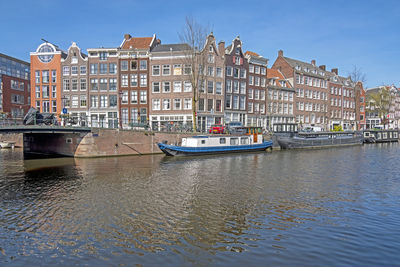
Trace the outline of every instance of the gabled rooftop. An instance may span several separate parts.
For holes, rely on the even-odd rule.
[[[151,37],[132,37],[131,35],[127,34],[124,37],[124,39],[120,47],[122,49],[149,49],[155,39],[155,34]]]
[[[191,47],[187,44],[183,43],[181,44],[160,44],[153,48],[152,52],[173,52],[186,51],[191,50]]]

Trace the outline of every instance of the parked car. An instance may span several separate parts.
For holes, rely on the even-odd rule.
[[[209,130],[210,135],[211,133],[216,134],[221,134],[225,133],[225,126],[224,126],[221,124],[214,124],[213,126],[212,124]]]

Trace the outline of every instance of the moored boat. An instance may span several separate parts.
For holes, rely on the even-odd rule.
[[[272,148],[272,142],[263,140],[262,132],[255,128],[249,127],[247,135],[231,135],[217,136],[205,135],[182,138],[181,145],[171,145],[163,142],[156,145],[168,156],[205,155],[227,153],[252,152],[259,151],[264,151],[268,148]]]
[[[364,138],[364,142],[367,143],[374,143],[393,142],[398,142],[399,138],[399,134],[398,130],[364,130],[363,132]]]
[[[295,133],[291,136],[277,136],[277,141],[282,149],[307,148],[313,148],[332,147],[339,146],[358,145],[362,145],[364,139],[361,133],[355,132],[298,132],[300,133]]]
[[[14,148],[16,142],[14,141],[0,141],[0,147],[3,148]]]

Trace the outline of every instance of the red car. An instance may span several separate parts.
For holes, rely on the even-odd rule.
[[[221,124],[214,124],[213,126],[212,124],[209,130],[210,135],[211,133],[216,134],[221,134],[225,133],[225,126]]]

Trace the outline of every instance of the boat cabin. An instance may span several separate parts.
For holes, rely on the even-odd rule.
[[[366,143],[370,143],[389,142],[398,142],[399,136],[399,131],[397,130],[365,130],[364,132],[363,130],[364,139]]]
[[[277,123],[273,124],[273,132],[276,133],[280,134],[285,133],[297,133],[298,131],[298,125],[295,123]]]

